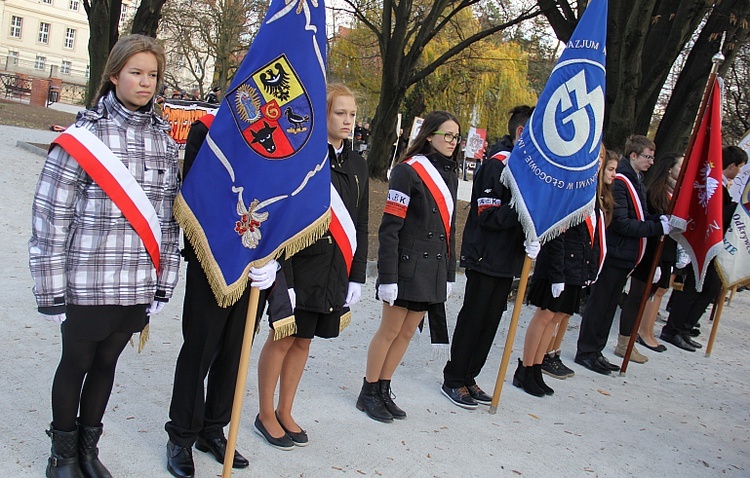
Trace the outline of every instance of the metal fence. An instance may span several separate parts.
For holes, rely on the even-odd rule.
[[[18,73],[27,75],[30,77],[51,77],[60,78],[67,83],[77,84],[85,86],[88,82],[88,71],[73,67],[72,63],[66,63],[54,64],[48,59],[42,62],[11,55],[0,55],[0,70],[10,73]]]

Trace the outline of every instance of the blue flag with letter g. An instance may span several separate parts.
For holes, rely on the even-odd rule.
[[[226,307],[238,300],[247,285],[247,275],[251,266],[260,266],[284,253],[290,255],[313,242],[326,231],[330,220],[330,170],[327,157],[325,62],[325,6],[323,0],[273,0],[260,29],[224,97],[204,143],[175,203],[175,215],[195,250],[219,304]]]
[[[550,76],[533,113],[516,144],[501,177],[502,182],[513,191],[513,206],[517,211],[527,239],[545,242],[559,235],[567,228],[582,222],[594,210],[598,168],[604,118],[607,0],[594,0],[590,2]]]

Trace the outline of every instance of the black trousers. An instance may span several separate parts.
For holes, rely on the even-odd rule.
[[[450,388],[457,388],[474,385],[475,381],[486,361],[497,331],[502,315],[506,307],[513,280],[512,278],[495,277],[471,270],[466,270],[467,279],[463,305],[458,315],[452,341],[450,358],[444,369],[444,385]]]
[[[721,281],[716,270],[714,260],[708,265],[701,293],[697,292],[693,264],[687,266],[683,291],[673,290],[672,294],[673,300],[667,323],[662,329],[662,333],[669,335],[686,335],[696,326],[700,318],[709,306],[717,297],[721,288]]]
[[[223,428],[229,423],[238,370],[247,312],[250,287],[248,287],[242,297],[232,306],[224,308],[218,305],[203,270],[197,260],[189,260],[182,320],[183,342],[176,364],[172,398],[169,415],[171,420],[165,424],[165,428],[172,442],[180,446],[191,447],[199,435],[208,439],[223,437]],[[262,290],[256,322],[261,318],[266,295]],[[204,391],[204,382],[208,375],[208,384]]]
[[[651,291],[651,287],[646,288],[646,283],[631,276],[630,283],[630,288],[626,299],[622,306],[620,318],[620,335],[631,336],[637,317],[638,312],[643,296]]]
[[[626,283],[630,269],[624,269],[614,266],[605,259],[604,266],[597,280],[591,287],[590,294],[583,312],[577,345],[576,359],[593,359],[599,356],[606,346],[616,310],[622,291]]]

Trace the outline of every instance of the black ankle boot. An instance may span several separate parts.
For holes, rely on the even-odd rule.
[[[99,451],[97,445],[103,430],[102,426],[95,427],[83,425],[79,423],[78,426],[79,431],[78,440],[79,446],[78,451],[80,468],[86,478],[112,478],[111,474],[98,458]]]
[[[397,406],[393,400],[394,396],[391,391],[391,380],[379,380],[378,382],[380,395],[388,412],[391,414],[393,419],[406,419],[406,413],[401,408]]]
[[[513,385],[524,390],[527,393],[534,396],[541,397],[545,395],[545,393],[539,386],[534,379],[532,367],[523,366],[522,360],[519,357],[518,362],[518,367],[514,375],[513,381]]]
[[[532,366],[533,375],[536,383],[539,387],[543,391],[545,395],[550,395],[554,394],[554,390],[544,383],[541,368],[541,364],[536,364]]]
[[[374,420],[389,423],[393,421],[393,417],[387,409],[379,391],[379,382],[369,383],[365,378],[363,381],[363,386],[357,401],[356,406],[360,411],[365,411],[368,416]]]
[[[54,429],[51,423],[50,429],[45,431],[52,441],[51,453],[46,470],[46,478],[85,478],[79,465],[78,448],[78,430],[67,432]]]

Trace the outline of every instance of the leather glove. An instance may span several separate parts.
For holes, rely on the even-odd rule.
[[[552,284],[551,285],[551,291],[553,298],[558,298],[564,290],[565,288],[565,284],[563,283],[554,283]]]
[[[348,282],[348,289],[344,307],[349,307],[359,302],[361,298],[361,294],[362,284],[355,282]]]
[[[161,312],[164,308],[166,304],[166,302],[157,301],[153,301],[150,305],[147,310],[147,313],[152,316],[157,314]]]
[[[42,314],[45,319],[58,325],[62,324],[66,319],[66,315],[65,313],[62,313],[58,314]]]
[[[251,267],[250,272],[248,275],[252,282],[252,286],[262,290],[270,288],[276,280],[276,273],[279,268],[278,261],[272,260],[265,265],[259,268]]]
[[[294,289],[292,288],[288,288],[288,293],[291,305],[293,311],[296,307],[296,293]]]
[[[446,285],[446,298],[450,297],[451,293],[453,288],[454,282],[447,282]]]
[[[669,218],[665,215],[661,215],[659,219],[665,236],[666,235],[671,231],[671,226],[669,223]]]
[[[654,276],[652,282],[653,283],[655,284],[658,283],[661,278],[661,267],[657,267],[655,271]]]
[[[541,247],[539,241],[531,241],[525,240],[524,245],[526,254],[528,255],[530,259],[535,260],[539,252]]]
[[[392,307],[398,295],[398,285],[395,283],[391,284],[380,284],[378,287],[378,297],[383,301],[388,302]]]

